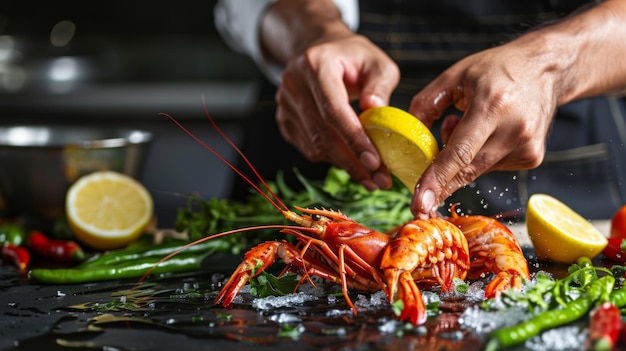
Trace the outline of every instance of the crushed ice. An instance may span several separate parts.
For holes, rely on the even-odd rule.
[[[305,303],[305,302],[318,300],[318,297],[310,294],[307,294],[300,292],[296,293],[281,296],[270,296],[262,298],[255,298],[252,302],[252,306],[257,309],[266,310],[283,307],[291,307],[297,305],[301,305]]]
[[[380,307],[385,307],[389,306],[387,295],[381,290],[376,292],[369,295],[369,297],[362,294],[357,295],[357,299],[354,303],[358,310],[365,310],[365,311],[374,309]]]
[[[461,315],[459,319],[459,324],[464,328],[472,331],[480,335],[482,334],[486,334],[494,330],[517,324],[528,319],[529,315],[527,311],[524,308],[520,307],[511,308],[506,310],[490,311],[483,310],[478,306],[470,306]]]
[[[579,326],[563,326],[565,327],[556,328],[548,330],[526,341],[524,346],[530,350],[539,351],[561,351],[586,350],[586,344],[588,333],[587,328],[582,328]]]
[[[316,296],[320,298],[325,297],[329,295],[329,289],[327,289],[327,282],[323,279],[314,275],[311,279],[315,285],[310,284],[308,281],[304,283],[299,286],[298,291],[303,293]],[[334,290],[338,289],[338,285],[333,285]]]
[[[298,316],[293,314],[285,313],[281,313],[279,314],[273,315],[269,317],[269,319],[275,322],[280,324],[291,323],[298,323],[302,321],[302,319]]]
[[[352,315],[352,310],[348,310],[331,309],[326,312],[326,316],[329,317],[338,317],[348,315]]]

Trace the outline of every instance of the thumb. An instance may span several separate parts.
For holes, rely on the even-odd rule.
[[[362,89],[359,98],[359,107],[363,110],[374,107],[385,106],[389,104],[390,97],[397,86],[399,82],[399,72],[397,66],[391,65],[392,66],[385,69],[379,68],[367,71],[362,82]]]

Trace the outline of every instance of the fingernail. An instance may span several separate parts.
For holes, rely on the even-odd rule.
[[[379,166],[379,162],[377,158],[374,154],[368,151],[365,151],[360,154],[360,161],[363,166],[370,171],[374,171],[378,169],[380,165]]]
[[[433,191],[431,190],[426,190],[422,196],[422,202],[421,200],[422,205],[420,210],[422,210],[420,212],[429,214],[433,212],[435,209],[435,195]]]
[[[385,105],[385,102],[380,96],[376,95],[371,95],[370,98],[372,105],[377,106],[381,106]]]

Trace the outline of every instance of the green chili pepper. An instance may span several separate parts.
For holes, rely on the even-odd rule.
[[[72,284],[131,278],[139,278],[158,263],[161,257],[153,256],[129,261],[118,265],[91,267],[79,269],[78,268],[60,269],[33,269],[30,273],[31,278],[43,283],[56,284]],[[202,261],[206,255],[199,255],[192,253],[188,253],[175,256],[166,261],[160,263],[152,272],[152,274],[183,272],[198,270],[200,268]]]
[[[487,351],[491,351],[516,345],[521,343],[547,329],[563,325],[574,321],[582,317],[591,308],[591,299],[585,295],[569,303],[563,309],[545,311],[536,315],[527,321],[521,323],[521,324],[497,330],[492,333],[485,349]]]
[[[609,302],[613,303],[616,306],[620,308],[626,306],[626,284],[619,289],[614,290],[610,293],[609,298]]]
[[[577,265],[580,267],[579,272],[574,279],[580,286],[585,287],[590,284],[598,278],[597,272],[593,266],[592,261],[587,257],[580,257],[577,261]]]
[[[137,259],[151,257],[163,257],[181,248],[190,243],[187,241],[177,240],[159,245],[145,246],[116,250],[96,256],[80,264],[75,268],[86,268],[110,265]],[[182,251],[181,254],[194,253],[198,254],[206,251],[217,252],[215,251],[225,252],[230,249],[228,242],[221,240],[208,240],[189,247]]]
[[[539,313],[521,324],[497,330],[492,333],[486,347],[486,351],[492,351],[501,348],[511,347],[521,343],[545,330],[556,327],[561,326],[574,321],[584,316],[598,299],[608,298],[608,294],[613,289],[614,279],[612,276],[606,276],[597,279],[591,283],[588,290],[575,300],[568,302],[562,309],[549,310]]]
[[[615,279],[613,276],[609,276],[608,275],[597,279],[594,283],[590,285],[587,293],[589,297],[592,302],[604,302],[609,300],[609,297],[613,290],[614,289]]]

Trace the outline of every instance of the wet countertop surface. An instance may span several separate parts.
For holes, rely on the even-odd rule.
[[[218,349],[241,350],[292,350],[296,349],[351,350],[481,350],[485,338],[459,326],[459,317],[466,308],[477,303],[452,297],[442,298],[439,315],[429,319],[423,327],[405,329],[393,317],[391,310],[379,293],[351,293],[359,312],[355,317],[341,297],[331,298],[325,296],[314,299],[305,299],[290,305],[276,305],[267,309],[253,304],[245,297],[229,308],[213,306],[213,296],[210,292],[219,289],[216,284],[239,263],[239,257],[220,254],[206,259],[201,271],[192,274],[163,276],[150,279],[134,291],[135,281],[116,281],[75,285],[40,285],[18,276],[14,268],[7,265],[0,265],[0,350],[209,350]],[[529,241],[523,226],[513,226],[512,230],[523,245],[532,271],[545,270],[558,276],[566,271],[567,267],[540,264],[534,261]],[[604,234],[608,229],[608,222],[595,223]],[[115,302],[126,302],[125,308],[115,308]]]

